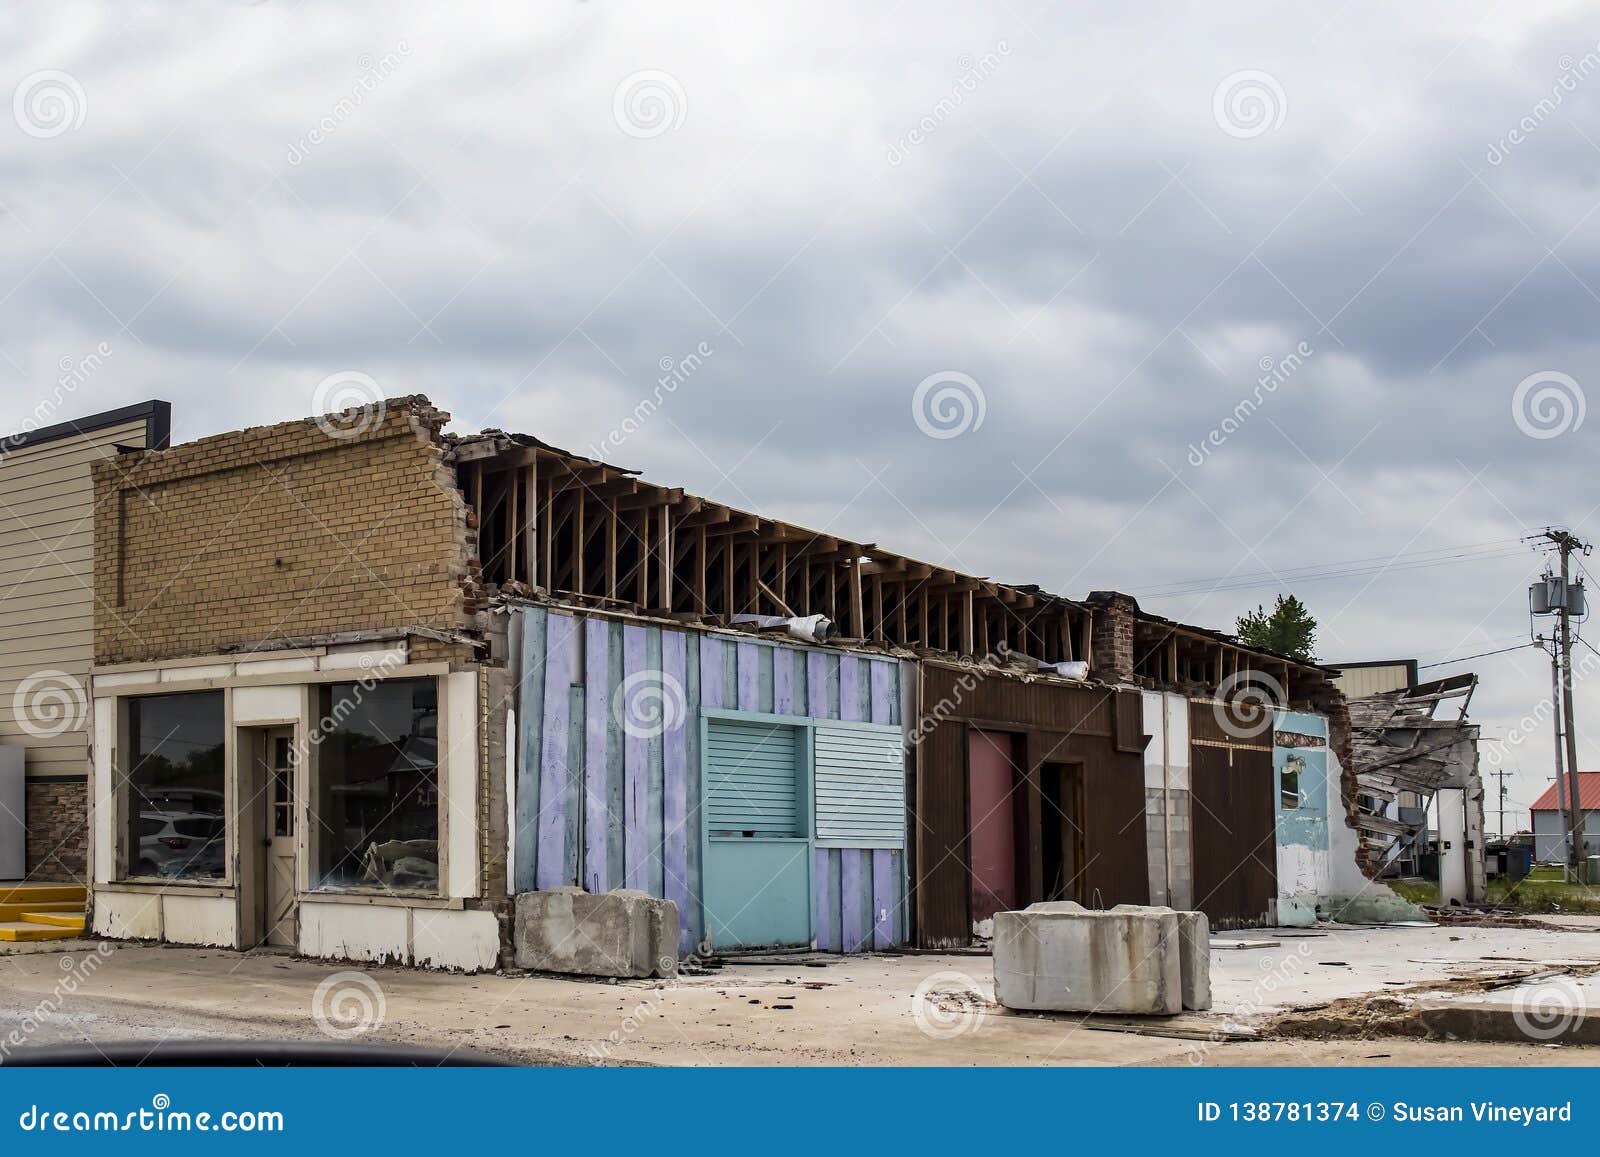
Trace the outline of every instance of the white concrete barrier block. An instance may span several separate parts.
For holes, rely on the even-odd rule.
[[[632,978],[676,976],[679,919],[676,904],[633,889],[593,895],[575,887],[567,886],[518,895],[515,904],[514,946],[516,965],[530,970],[572,974]]]
[[[1144,906],[1123,904],[1116,907],[1113,911],[1136,911],[1171,913],[1176,917],[1178,925],[1179,961],[1182,992],[1182,1006],[1184,1010],[1202,1011],[1210,1009],[1212,1001],[1209,979],[1209,919],[1203,912],[1180,910],[1159,906]]]
[[[1183,1010],[1178,915],[1170,910],[1125,906],[1108,911],[1089,910],[1069,901],[1035,904],[1026,910],[1000,913],[995,917],[994,962],[997,1001],[1007,1007],[1022,1010],[1171,1015]]]

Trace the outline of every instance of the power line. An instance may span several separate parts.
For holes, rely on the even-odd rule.
[[[1468,661],[1479,658],[1494,656],[1528,648],[1539,645],[1530,640],[1513,646],[1491,651],[1420,665],[1418,669],[1421,670]]]
[[[1418,550],[1401,550],[1395,554],[1372,554],[1354,558],[1339,558],[1330,562],[1308,563],[1303,566],[1291,566],[1289,573],[1298,570],[1319,570],[1325,566],[1348,566],[1366,562],[1385,562],[1394,558],[1407,558],[1433,554],[1449,554],[1455,550],[1503,549],[1510,546],[1522,546],[1526,540],[1521,538],[1491,538],[1481,542],[1457,542],[1451,546],[1422,547]],[[1256,571],[1237,571],[1227,574],[1211,574],[1210,578],[1182,579],[1181,583],[1211,583],[1232,578],[1253,578],[1262,574],[1274,574],[1278,571],[1260,570]],[[1179,586],[1179,583],[1169,583],[1164,586]]]
[[[1236,581],[1221,580],[1171,585],[1167,588],[1152,588],[1138,593],[1149,598],[1181,597],[1188,594],[1222,592],[1263,588],[1307,585],[1313,583],[1409,571],[1445,565],[1463,565],[1475,562],[1511,560],[1524,554],[1521,549],[1502,550],[1491,552],[1467,553],[1437,558],[1361,565],[1308,573],[1284,572],[1273,574],[1262,572],[1263,578]]]

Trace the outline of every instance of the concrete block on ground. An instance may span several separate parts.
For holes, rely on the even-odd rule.
[[[1212,1001],[1209,979],[1209,919],[1203,912],[1174,909],[1162,906],[1146,906],[1122,904],[1112,911],[1140,911],[1170,913],[1177,918],[1182,1000],[1184,1010],[1203,1011],[1211,1009]]]
[[[515,902],[514,957],[518,968],[558,973],[625,978],[669,977],[677,975],[678,918],[676,903],[633,890],[619,890],[595,895],[576,887],[567,886],[517,895]]]
[[[1069,901],[1034,904],[1028,910],[997,913],[993,949],[997,1001],[1006,1007],[1023,1010],[1172,1015],[1183,1008],[1179,925],[1176,913],[1169,910],[1125,906],[1109,911],[1089,910]]]
[[[1209,919],[1202,911],[1177,911],[1179,929],[1182,1002],[1185,1010],[1204,1011],[1212,1008],[1212,996],[1209,978]]]

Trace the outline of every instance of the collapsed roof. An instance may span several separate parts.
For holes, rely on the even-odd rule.
[[[830,530],[814,530],[645,481],[637,471],[573,453],[527,435],[488,430],[473,436],[442,436],[467,501],[478,514],[479,556],[486,585],[505,595],[530,596],[541,590],[584,605],[745,627],[748,620],[826,615],[848,638],[866,645],[955,653],[981,662],[1044,665],[1066,674],[1063,664],[1094,664],[1096,606],[1030,586],[1003,582],[902,555]],[[1230,670],[1255,669],[1322,683],[1328,670],[1241,644],[1232,637],[1143,614],[1129,598],[1136,616],[1179,641],[1165,648],[1182,656],[1184,674],[1212,687]]]
[[[1466,786],[1477,777],[1477,727],[1465,719],[1478,676],[1468,673],[1411,687],[1348,700],[1356,790],[1365,799],[1357,814],[1362,854],[1374,869],[1389,861],[1420,827],[1376,810],[1394,805],[1403,791],[1430,797],[1441,787]],[[1444,718],[1435,717],[1443,707]]]

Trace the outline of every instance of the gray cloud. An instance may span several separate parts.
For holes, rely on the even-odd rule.
[[[179,438],[305,414],[316,382],[340,368],[369,372],[393,394],[428,391],[466,427],[513,426],[582,451],[615,430],[673,361],[707,343],[715,352],[611,458],[688,488],[981,572],[1080,594],[1095,586],[1149,592],[1194,579],[1505,539],[1552,520],[1590,531],[1593,422],[1552,440],[1527,437],[1512,420],[1512,391],[1529,373],[1559,369],[1590,389],[1600,302],[1600,72],[1584,75],[1546,112],[1538,104],[1600,49],[1581,5],[1512,12],[1485,3],[1309,9],[1131,11],[1027,4],[861,13],[856,6],[734,12],[589,3],[543,17],[385,5],[329,11],[269,4],[186,13],[181,28],[162,7],[41,6],[7,14],[0,68],[6,94],[42,69],[66,70],[87,100],[82,126],[44,139],[0,118],[0,426],[31,414],[66,358],[109,342],[115,353],[66,408],[81,413],[153,395],[171,399]],[[1527,630],[1521,590],[1539,558],[1526,554],[1294,586],[1324,619],[1327,658],[1418,653],[1426,662],[1504,645]],[[928,438],[912,418],[917,383],[947,369],[972,376],[984,392],[984,424],[953,439]],[[1479,713],[1491,731],[1508,728],[1544,694],[1547,671],[1535,653],[1483,660]],[[1225,77],[1266,71],[1283,91],[1282,124],[1245,140],[1218,127],[1212,97]],[[649,69],[669,73],[683,92],[682,124],[653,136],[629,135],[614,119],[618,84]],[[1158,611],[1224,627],[1278,585],[1153,599]],[[1521,803],[1541,789],[1548,739],[1522,747]],[[1256,381],[1304,343],[1313,351],[1270,391]],[[1194,465],[1190,452],[1231,419],[1236,425]],[[1538,121],[1522,142],[1491,153],[1526,116]]]

